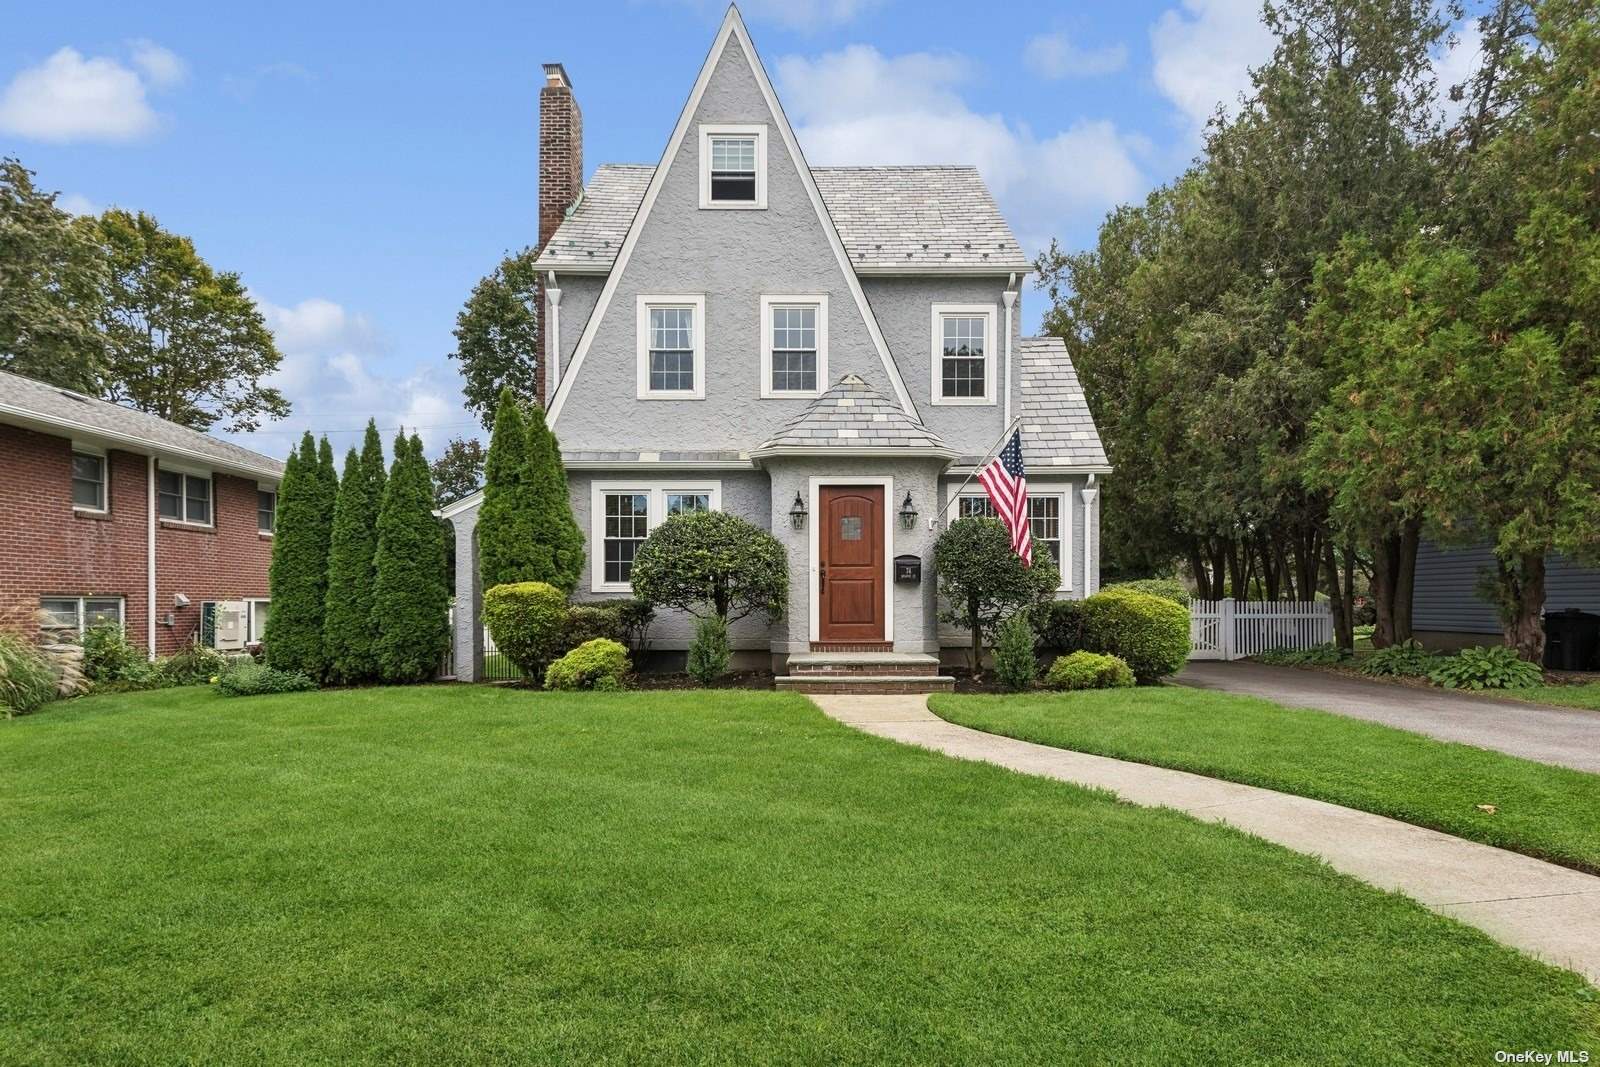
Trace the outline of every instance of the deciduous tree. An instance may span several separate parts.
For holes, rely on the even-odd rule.
[[[540,355],[536,349],[538,335],[537,278],[534,249],[528,248],[505,257],[492,273],[478,281],[457,318],[455,330],[456,348],[449,356],[460,364],[467,407],[476,412],[486,429],[492,429],[503,389],[509,388],[523,404],[536,399],[536,374]]]

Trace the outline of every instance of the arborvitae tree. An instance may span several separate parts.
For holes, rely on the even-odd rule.
[[[377,546],[377,523],[383,479],[381,442],[374,423],[369,421],[362,455],[352,447],[347,454],[333,514],[324,627],[324,644],[329,682],[350,685],[378,678],[376,653],[377,634],[373,620],[374,563]]]
[[[272,667],[301,671],[315,678],[323,677],[323,629],[331,513],[316,445],[309,431],[303,437],[297,454],[291,454],[278,490],[277,517],[269,579],[272,606],[265,635],[266,656]]]
[[[509,387],[503,390],[495,417],[485,469],[485,489],[477,526],[482,583],[485,588],[522,581],[544,580],[551,569],[547,548],[541,560],[539,543],[534,538],[534,500],[529,476],[528,437],[521,405]]]
[[[545,581],[569,594],[576,588],[583,569],[585,540],[572,512],[567,479],[555,435],[547,426],[543,410],[535,407],[527,416],[528,481],[531,501],[530,519],[534,544],[539,547],[533,558],[535,565],[548,568],[544,573],[531,575],[531,580]]]
[[[331,445],[325,435],[320,441],[318,455],[318,471],[320,478],[321,490],[328,506],[329,524],[330,532],[333,506],[336,500],[339,486],[339,477]]]
[[[448,589],[445,583],[444,534],[433,510],[433,485],[420,440],[415,435],[408,441],[402,433],[395,440],[395,457],[379,514],[372,615],[377,633],[377,659],[382,680],[392,683],[425,681],[435,673],[448,646]]]

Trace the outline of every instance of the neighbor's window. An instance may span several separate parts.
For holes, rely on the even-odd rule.
[[[258,490],[258,531],[265,533],[272,533],[275,529],[276,491]]]
[[[649,534],[649,494],[645,492],[608,492],[604,496],[603,580],[607,583],[627,584],[630,580],[632,564],[638,549]]]
[[[110,621],[122,625],[124,618],[124,600],[119,597],[50,597],[39,600],[45,629],[76,632],[81,635],[87,628],[103,621]]]
[[[710,199],[716,202],[754,202],[757,197],[757,142],[755,136],[713,136],[710,141],[711,158]]]
[[[1062,498],[1053,494],[1029,497],[1030,532],[1036,555],[1041,548],[1048,551],[1059,571],[1062,565],[1062,516],[1061,512]]]
[[[958,518],[997,518],[997,513],[992,501],[986,496],[963,496],[958,499]]]
[[[72,501],[74,508],[96,511],[105,511],[107,507],[106,478],[106,458],[102,455],[74,451],[71,456],[72,474]]]
[[[163,519],[209,526],[212,520],[212,483],[210,477],[163,470],[158,472],[158,513]]]
[[[944,398],[981,398],[985,396],[986,366],[986,320],[984,316],[961,315],[946,315],[941,317],[942,337],[940,372],[941,394]]]

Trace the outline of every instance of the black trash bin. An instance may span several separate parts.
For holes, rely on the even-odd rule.
[[[1600,670],[1600,615],[1575,609],[1558,612],[1548,612],[1545,616],[1546,642],[1544,666],[1550,669],[1577,671]]]

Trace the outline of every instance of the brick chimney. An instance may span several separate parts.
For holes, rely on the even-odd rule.
[[[583,159],[582,114],[572,90],[571,81],[561,63],[543,64],[545,82],[540,91],[539,112],[539,204],[537,249],[542,251],[572,205],[577,201],[582,189]],[[546,404],[545,320],[548,312],[542,280],[539,284],[539,351],[541,355],[536,371],[536,391],[540,404]]]

